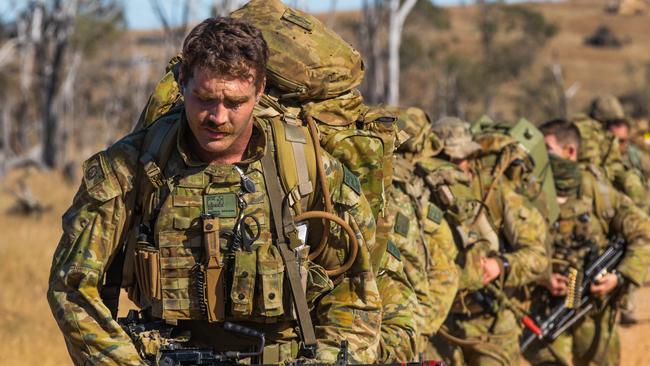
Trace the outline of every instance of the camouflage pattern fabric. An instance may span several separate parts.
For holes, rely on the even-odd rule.
[[[416,355],[416,344],[418,331],[416,319],[413,315],[413,310],[418,308],[418,300],[413,289],[404,271],[403,258],[394,244],[389,244],[381,261],[377,277],[377,283],[382,303],[381,337],[378,363],[406,362],[414,360]]]
[[[497,240],[489,238],[487,231],[479,232],[471,230],[464,241],[456,244],[464,249],[459,292],[446,323],[451,334],[467,339],[473,345],[444,345],[445,341],[440,335],[436,337],[437,350],[448,362],[473,365],[486,364],[509,365],[517,362],[519,355],[517,339],[521,330],[511,310],[501,306],[493,313],[477,302],[472,294],[481,287],[482,270],[479,262],[481,257],[492,257],[501,263],[501,276],[495,283],[507,291],[513,291],[534,281],[543,273],[549,263],[545,244],[546,222],[537,209],[523,196],[516,192],[516,186],[503,175],[492,188],[490,196],[484,193],[488,188],[485,183],[494,181],[483,175],[492,173],[488,166],[479,165],[470,168],[471,189],[464,198],[454,194],[453,200],[467,204],[488,197],[480,208],[458,208],[459,212],[466,211],[473,218],[470,222],[477,220],[481,211],[486,209],[490,224],[499,236]],[[434,124],[434,131],[442,140],[465,141],[471,137],[468,123],[457,119],[447,119],[444,123]],[[457,157],[466,159],[474,154],[475,149],[464,148],[464,154]],[[508,262],[509,268],[505,274],[504,260]],[[455,156],[445,150],[450,157]],[[484,236],[483,240],[475,236]],[[449,179],[439,179],[444,182]]]
[[[319,100],[332,98],[347,92],[361,84],[364,73],[363,61],[360,54],[334,32],[326,28],[324,24],[315,17],[304,12],[287,7],[278,0],[252,0],[240,9],[232,13],[232,17],[246,20],[262,31],[270,52],[267,68],[267,77],[270,83],[285,96],[302,100]]]
[[[581,172],[581,184],[580,191],[568,197],[568,201],[562,204],[560,218],[552,227],[553,257],[569,263],[583,264],[585,250],[575,246],[575,238],[581,236],[593,243],[602,251],[607,245],[607,238],[615,234],[622,235],[627,243],[625,255],[617,269],[630,284],[638,286],[645,280],[648,265],[650,261],[650,218],[632,203],[630,199],[616,190],[603,176],[598,176],[598,171],[595,167]],[[614,305],[610,304],[602,308],[594,310],[584,319],[555,341],[551,346],[558,357],[567,362],[573,361],[575,365],[588,365],[597,362],[602,365],[617,365],[620,357],[620,349],[615,320]],[[543,364],[547,362],[556,362],[555,356],[547,350],[539,349],[531,349],[525,356],[534,364]],[[553,272],[562,273],[562,268],[555,266]]]
[[[48,299],[54,315],[65,337],[67,347],[75,364],[105,364],[138,365],[144,364],[132,342],[111,315],[101,300],[98,292],[108,263],[126,238],[133,234],[132,217],[138,184],[135,179],[146,134],[166,125],[160,121],[151,128],[129,135],[107,149],[91,157],[84,165],[84,179],[70,209],[63,216],[63,234],[53,258],[48,295]],[[373,363],[378,355],[381,302],[370,263],[369,252],[375,245],[375,223],[367,201],[345,182],[343,165],[325,153],[323,157],[335,208],[342,217],[360,228],[357,236],[362,244],[354,267],[331,289],[316,287],[307,289],[308,294],[314,291],[319,295],[312,299],[314,321],[319,345],[317,359],[324,362],[335,362],[340,341],[347,340],[350,344],[350,361],[358,363]],[[326,253],[315,263],[325,268],[341,265],[347,255],[347,239],[340,228],[331,226],[331,242]],[[169,164],[178,167],[181,176],[206,170],[205,165],[191,163],[179,143]],[[255,167],[264,148],[263,139],[251,140],[249,162]],[[174,224],[172,231],[186,227],[187,220],[161,220]],[[269,216],[263,205],[256,205],[260,219]],[[190,199],[188,210],[196,215],[201,213],[201,205],[194,207]],[[264,137],[262,119],[256,125],[256,133]],[[286,342],[281,332],[278,338],[268,343]],[[222,189],[230,190],[235,188],[227,183]],[[178,133],[178,141],[183,140],[184,134]],[[287,331],[289,340],[296,336]],[[268,238],[271,234],[267,232],[260,238]],[[295,323],[289,323],[289,329],[295,328]],[[199,324],[205,324],[205,320],[197,319]],[[188,239],[187,244],[191,246],[194,241]]]
[[[575,115],[572,120],[579,130],[581,135],[581,145],[578,157],[579,161],[584,168],[590,165],[600,167],[603,171],[608,179],[613,183],[614,187],[630,197],[634,203],[641,207],[644,211],[649,212],[650,208],[647,189],[639,172],[634,169],[627,168],[623,161],[620,151],[618,139],[605,130],[601,123],[584,115]]]
[[[456,292],[458,284],[458,274],[455,262],[457,251],[451,232],[443,217],[443,212],[430,201],[430,195],[424,181],[411,172],[406,174],[398,169],[413,164],[401,157],[397,157],[394,184],[388,196],[387,209],[387,220],[392,226],[387,238],[389,246],[393,245],[400,250],[407,278],[417,294],[418,304],[411,313],[417,321],[419,334],[418,341],[418,352],[424,352],[427,347],[427,339],[435,334],[446,317]]]

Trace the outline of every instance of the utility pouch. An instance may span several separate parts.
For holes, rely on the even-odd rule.
[[[257,251],[257,268],[261,283],[261,287],[260,302],[262,315],[269,317],[278,316],[284,314],[283,303],[283,296],[284,262],[277,248],[271,244],[266,244],[259,247]]]
[[[334,289],[334,284],[330,277],[327,274],[324,268],[308,260],[307,265],[307,287],[306,298],[310,311],[314,309],[317,302],[323,295]]]
[[[155,299],[159,300],[162,298],[160,282],[160,274],[159,253],[157,249],[149,245],[145,242],[139,242],[135,254],[135,266],[137,283],[141,293],[150,299]]]
[[[213,322],[225,320],[225,298],[224,275],[219,242],[219,218],[209,215],[203,216],[203,244],[205,252],[203,271],[205,276],[204,299],[206,303],[208,321]]]
[[[233,316],[249,316],[252,312],[256,273],[256,268],[257,256],[256,252],[240,251],[236,251],[235,256],[233,274],[233,279],[231,291],[231,298],[232,306],[231,311]]]

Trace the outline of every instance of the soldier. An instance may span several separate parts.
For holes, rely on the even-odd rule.
[[[374,363],[379,342],[380,302],[368,250],[374,246],[375,224],[368,202],[359,192],[358,183],[340,162],[323,152],[321,156],[326,178],[312,182],[305,199],[290,201],[279,181],[281,139],[275,138],[273,118],[253,118],[253,110],[264,89],[268,49],[260,31],[244,21],[226,18],[210,18],[197,25],[184,40],[179,80],[185,106],[91,157],[84,164],[84,179],[70,209],[63,215],[63,235],[54,255],[47,297],[75,364],[143,365],[170,342],[218,351],[250,351],[257,347],[257,340],[224,330],[224,321],[240,322],[266,335],[266,346],[257,363],[280,363],[298,357],[312,357],[323,362],[335,362],[341,340],[348,340],[350,361],[358,363]],[[137,334],[132,339],[114,318],[116,307],[101,298],[114,269],[122,275],[118,285],[125,286],[147,322],[174,327],[171,335],[155,329]],[[336,216],[327,216],[332,223],[322,228],[321,219],[309,220],[297,213],[320,209],[322,200],[318,193],[330,190]],[[329,231],[327,246],[316,262],[307,259],[309,248],[319,240],[325,230]],[[311,138],[305,128],[298,128],[291,136]],[[333,282],[326,273],[340,272]]]
[[[426,360],[437,358],[429,344],[429,338],[435,334],[446,317],[457,289],[458,273],[455,262],[457,252],[449,226],[443,217],[443,212],[431,201],[433,197],[423,178],[415,174],[415,164],[423,160],[431,158],[440,152],[440,143],[431,131],[431,124],[424,111],[418,108],[399,109],[398,125],[402,134],[408,134],[409,138],[400,145],[395,155],[393,181],[392,189],[388,192],[385,217],[379,221],[377,239],[378,243],[384,239],[387,248],[386,255],[391,261],[397,260],[403,264],[407,282],[414,290],[417,296],[415,306],[400,298],[398,291],[382,292],[383,277],[388,273],[380,268],[378,282],[384,308],[384,315],[382,321],[382,345],[403,345],[392,349],[409,349],[403,344],[413,341],[417,343],[409,357],[382,358],[384,362],[395,361],[408,361],[421,353]],[[406,337],[403,332],[397,332],[400,328],[387,318],[388,313],[395,319],[399,309],[404,313],[403,322],[414,320],[417,326],[417,336],[412,340]],[[404,298],[408,290],[406,284],[401,292]],[[388,230],[383,233],[382,226],[388,226]],[[389,301],[388,296],[400,301]],[[387,306],[393,307],[390,311],[386,311]]]
[[[648,200],[648,192],[641,172],[630,164],[624,164],[625,159],[621,154],[618,139],[606,130],[607,121],[613,121],[625,118],[623,109],[617,98],[611,95],[605,95],[596,98],[592,101],[588,115],[577,115],[572,120],[580,131],[582,143],[578,155],[578,161],[584,167],[591,164],[602,169],[614,187],[628,196],[640,207],[646,212],[650,212],[650,204]]]
[[[456,118],[448,117],[435,122],[433,130],[444,143],[443,155],[463,169],[468,183],[473,186],[463,198],[459,192],[448,191],[446,200],[461,203],[456,210],[455,216],[462,219],[450,224],[457,233],[457,245],[462,248],[460,257],[461,269],[459,291],[445,324],[450,334],[441,333],[445,338],[437,337],[437,341],[448,340],[456,345],[437,342],[437,350],[454,364],[485,365],[509,365],[517,362],[519,355],[518,337],[521,331],[516,316],[520,312],[500,293],[509,293],[532,282],[542,274],[548,263],[544,242],[546,227],[544,219],[528,200],[515,192],[514,185],[503,176],[492,176],[490,194],[486,194],[486,187],[482,184],[487,178],[472,159],[480,147],[472,141],[468,123]],[[496,297],[502,300],[497,303]]]
[[[630,141],[630,120],[625,115],[623,107],[614,95],[604,95],[595,99],[592,104],[591,116],[603,124],[607,131],[617,138],[621,159],[625,172],[618,181],[622,181],[623,192],[629,195],[632,200],[647,213],[650,211],[649,195],[647,185],[650,174],[650,157]],[[621,304],[621,324],[633,324],[638,323],[634,314],[634,290],[632,285],[625,300]]]
[[[564,120],[552,120],[541,126],[547,147],[551,155],[551,164],[560,206],[560,218],[552,225],[550,233],[553,245],[553,262],[552,273],[544,284],[552,297],[566,296],[569,283],[565,270],[570,266],[582,270],[587,253],[591,251],[600,252],[608,245],[608,238],[620,234],[626,241],[626,253],[615,272],[606,274],[590,287],[591,294],[603,301],[630,284],[639,285],[644,280],[650,254],[650,220],[629,198],[614,189],[598,168],[589,166],[585,169],[580,169],[577,164],[581,141],[579,128]],[[615,324],[616,302],[612,300],[601,304],[569,329],[546,348],[531,348],[526,355],[532,364],[619,365],[620,345]]]

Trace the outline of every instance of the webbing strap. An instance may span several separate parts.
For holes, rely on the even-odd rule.
[[[269,197],[272,220],[275,230],[277,239],[276,242],[284,262],[291,289],[291,293],[301,331],[302,342],[304,343],[304,352],[311,352],[315,351],[316,343],[315,333],[301,281],[295,254],[289,247],[287,243],[287,239],[283,224],[284,220],[291,220],[289,213],[283,211],[284,194],[280,184],[279,177],[274,157],[272,131],[267,128],[267,149],[261,160],[266,188]],[[305,356],[314,358],[315,354]]]

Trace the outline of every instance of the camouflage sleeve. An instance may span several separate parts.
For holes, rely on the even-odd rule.
[[[335,362],[341,341],[348,340],[350,363],[372,363],[376,360],[379,342],[381,315],[381,300],[378,292],[376,280],[370,261],[370,251],[375,247],[375,221],[369,204],[359,189],[358,182],[351,181],[353,174],[344,180],[344,167],[331,156],[323,154],[324,163],[330,185],[330,190],[337,214],[357,229],[357,238],[360,244],[358,254],[352,268],[345,274],[334,281],[338,285],[320,300],[315,309],[316,323],[315,329],[319,344],[317,357],[322,362]],[[344,263],[349,253],[348,239],[341,228],[334,224],[330,224],[330,238],[326,250],[318,257],[318,263],[325,268],[334,268]]]
[[[111,316],[110,312],[100,299],[99,289],[106,266],[121,241],[128,210],[125,205],[123,180],[119,179],[112,160],[107,152],[100,152],[85,162],[83,183],[75,197],[72,205],[63,216],[63,234],[54,254],[49,283],[48,300],[54,316],[64,336],[68,350],[74,363],[78,365],[140,365],[144,364],[129,337]]]
[[[645,279],[648,265],[650,265],[650,218],[633,203],[629,198],[615,190],[615,189],[608,184],[603,189],[607,188],[611,193],[604,195],[600,194],[600,198],[607,196],[611,198],[615,212],[613,216],[607,212],[605,206],[597,205],[596,209],[599,211],[599,217],[605,218],[612,216],[610,223],[610,233],[618,233],[624,236],[627,243],[625,255],[621,263],[617,268],[623,276],[639,287]]]
[[[503,256],[508,261],[509,265],[505,286],[512,287],[520,287],[533,282],[544,273],[549,263],[549,257],[546,244],[547,226],[545,220],[539,211],[524,197],[517,193],[508,184],[504,184],[502,189],[503,195],[503,213],[502,232],[510,247]]]
[[[429,292],[430,302],[428,305],[430,309],[429,316],[424,320],[427,325],[426,335],[434,335],[438,330],[446,318],[459,287],[459,271],[455,262],[458,252],[450,227],[446,221],[442,220],[436,231],[426,235],[427,247],[429,248],[430,266],[427,272],[427,277],[429,285]]]
[[[638,206],[645,212],[650,212],[650,202],[646,185],[645,185],[644,180],[641,174],[638,170],[632,168],[630,169],[626,169],[618,170],[615,176],[614,184]]]
[[[417,326],[413,311],[418,305],[417,298],[414,291],[405,275],[400,253],[394,244],[389,246],[382,259],[377,278],[378,287],[382,302],[381,338],[378,363],[405,362],[412,361],[416,354],[416,344]]]

